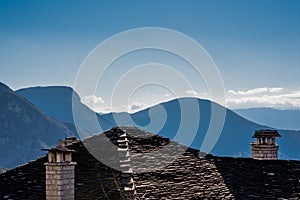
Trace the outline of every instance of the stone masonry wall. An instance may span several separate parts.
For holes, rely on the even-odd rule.
[[[46,171],[46,199],[49,200],[73,200],[74,198],[75,191],[74,187],[75,179],[75,167],[76,163],[72,162],[70,163],[45,163]]]
[[[267,145],[257,144],[253,144],[252,147],[252,158],[262,160],[277,160],[278,158],[278,150],[279,146],[275,145]]]

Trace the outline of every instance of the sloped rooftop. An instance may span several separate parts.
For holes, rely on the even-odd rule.
[[[120,166],[119,158],[116,149],[106,145],[102,140],[110,140],[113,144],[117,144],[119,135],[126,133],[128,143],[135,193],[137,199],[300,199],[300,161],[278,160],[255,160],[248,158],[219,157],[210,155],[205,156],[197,150],[185,147],[168,139],[142,131],[134,127],[120,127],[94,136],[82,141],[78,140],[68,147],[74,150],[73,161],[77,162],[75,169],[75,199],[126,199],[121,179],[123,173],[108,166]],[[48,160],[44,157],[27,164],[0,174],[0,199],[45,199],[45,169],[44,164]],[[95,158],[100,155],[109,162],[104,164]],[[178,156],[175,151],[183,151],[184,153]],[[164,151],[167,147],[168,151]]]

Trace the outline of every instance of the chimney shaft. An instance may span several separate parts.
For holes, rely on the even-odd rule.
[[[276,143],[275,138],[277,137],[281,137],[281,135],[275,130],[257,130],[259,131],[255,131],[254,136],[253,134],[252,138],[256,138],[256,142],[251,143],[252,149],[251,147],[252,153],[252,157],[253,159],[264,160],[277,160],[278,158],[278,151],[279,147]]]
[[[48,149],[48,162],[44,164],[46,169],[46,200],[74,200],[75,196],[74,184],[75,182],[75,168],[76,162],[72,162],[72,154],[74,151],[66,148],[67,142],[63,141],[58,141],[57,148]]]

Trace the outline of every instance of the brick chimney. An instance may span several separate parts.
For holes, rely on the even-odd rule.
[[[257,130],[252,137],[252,138],[256,138],[256,142],[251,143],[252,147],[251,149],[252,151],[252,157],[253,159],[264,160],[277,160],[278,158],[278,151],[279,147],[276,143],[275,138],[277,137],[281,137],[281,135],[275,130]]]
[[[67,138],[64,140],[58,140],[56,148],[46,149],[48,152],[48,162],[44,164],[46,168],[46,200],[74,200],[75,192],[74,188],[75,176],[75,168],[76,162],[72,162],[72,154],[74,151],[67,148],[67,145],[71,144],[77,138]]]

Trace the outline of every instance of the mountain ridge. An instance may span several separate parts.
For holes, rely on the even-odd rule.
[[[57,139],[61,139],[67,136],[74,136],[79,137],[77,130],[83,134],[83,130],[76,129],[73,124],[61,122],[55,119],[49,117],[32,103],[23,97],[17,94],[7,86],[1,82],[0,87],[0,150],[1,154],[0,159],[0,166],[7,168],[11,168],[37,158],[46,153],[41,151],[41,149],[46,147],[53,146],[56,144]]]
[[[250,120],[256,122],[270,126],[280,129],[296,130],[300,130],[300,110],[281,110],[272,108],[262,107],[263,108],[258,108],[238,109],[234,109],[233,111],[245,118]]]
[[[224,126],[218,141],[210,153],[220,156],[227,156],[250,157],[250,142],[252,142],[252,136],[255,130],[264,129],[273,129],[275,128],[255,123],[249,120],[245,119],[238,115],[233,111],[208,100],[204,100],[198,99],[200,114],[200,116],[209,116],[199,121],[199,127],[196,136],[190,146],[193,148],[199,149],[200,148],[199,144],[203,144],[204,137],[209,125],[207,118],[210,118],[211,114],[209,110],[211,106],[210,104],[214,104],[221,109],[226,109],[226,116]],[[178,100],[176,99],[168,102],[164,102],[149,108],[140,111],[136,113],[130,114],[127,117],[131,117],[136,124],[133,124],[129,121],[124,120],[126,117],[124,117],[125,113],[121,113],[120,120],[114,125],[122,125],[126,126],[130,125],[134,125],[144,130],[151,132],[151,129],[144,128],[151,122],[149,111],[157,107],[162,107],[166,110],[167,114],[170,118],[166,120],[165,126],[157,133],[163,137],[172,138],[177,136],[171,133],[176,133],[178,128],[173,125],[180,123],[180,119],[173,116],[176,116],[176,112],[179,113],[179,107]],[[280,159],[299,159],[300,152],[297,147],[300,142],[300,131],[284,130],[279,130],[282,134],[284,136],[277,141],[280,146]],[[193,98],[182,98],[183,104],[189,104]],[[112,112],[102,116],[108,119],[113,120]],[[159,118],[160,114],[152,114],[152,118]],[[170,106],[170,102],[177,105]],[[113,113],[118,117],[119,113]]]
[[[258,129],[273,129],[271,127],[255,123],[242,117],[234,112],[222,106],[208,100],[197,99],[198,108],[200,112],[201,119],[198,124],[199,128],[195,137],[191,144],[191,147],[199,149],[203,143],[206,132],[209,126],[209,122],[211,115],[211,106],[214,106],[218,109],[225,109],[227,114],[226,113],[225,123],[219,139],[210,153],[221,156],[237,156],[250,157],[250,142],[253,142],[251,137],[254,131]],[[179,100],[175,99],[170,101],[161,103],[132,114],[124,113],[115,113],[115,115],[119,116],[119,120],[117,123],[113,118],[112,113],[97,115],[100,122],[104,119],[110,123],[102,127],[103,130],[107,129],[107,130],[114,126],[130,126],[134,125],[141,129],[164,136],[165,137],[176,139],[176,134],[179,127],[181,114]],[[300,135],[298,131],[279,130],[284,136],[278,140],[280,147],[280,158],[285,159],[300,159],[300,153],[297,147],[300,142]],[[159,129],[158,126],[152,126],[152,130],[148,128],[151,121],[161,118],[164,114],[163,109],[167,117],[164,126]],[[192,98],[182,98],[183,104],[188,109],[187,112],[194,112],[191,107],[191,102],[196,100]],[[88,113],[80,112],[80,114],[85,115],[84,119],[96,114],[89,111]],[[183,135],[180,142],[183,142],[187,140]],[[192,117],[186,121],[193,121]],[[57,113],[61,110],[54,109]],[[185,131],[188,132],[188,127]],[[191,137],[189,134],[186,137]],[[55,97],[59,99],[61,97]],[[44,97],[39,100],[42,100]]]
[[[27,99],[44,112],[48,115],[58,120],[74,124],[77,126],[86,130],[90,133],[89,135],[97,133],[102,130],[94,122],[94,114],[104,131],[112,127],[110,122],[102,118],[100,114],[93,112],[89,107],[82,103],[80,97],[71,87],[65,86],[44,86],[42,87],[37,87],[23,88],[15,91],[20,95]],[[76,111],[76,113],[80,113],[84,117],[80,117],[80,120],[75,120],[73,111]]]

